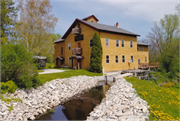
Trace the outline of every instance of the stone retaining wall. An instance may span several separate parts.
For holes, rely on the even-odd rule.
[[[67,101],[72,97],[80,93],[85,90],[88,90],[96,86],[97,86],[97,82],[94,78],[86,76],[76,76],[78,77],[74,77],[62,79],[58,79],[47,82],[42,86],[38,87],[37,89],[23,90],[18,90],[13,94],[11,94],[11,98],[13,96],[16,98],[21,98],[23,101],[23,103],[12,101],[8,104],[1,100],[0,101],[0,120],[7,121],[19,121],[23,120],[25,121],[29,119],[34,120],[36,116],[46,112],[47,110],[52,108]],[[13,107],[13,110],[9,111],[8,110],[12,103]]]
[[[87,117],[87,121],[97,120],[100,121],[107,121],[112,120],[112,121],[116,120],[123,121],[127,120],[132,121],[143,121],[148,120],[149,111],[148,110],[149,106],[148,106],[146,101],[142,100],[141,98],[136,95],[135,91],[132,87],[132,84],[128,82],[123,78],[120,78],[114,83],[112,85],[107,92],[106,91],[105,97],[100,104],[101,105],[96,106],[92,112],[91,112],[89,117]]]

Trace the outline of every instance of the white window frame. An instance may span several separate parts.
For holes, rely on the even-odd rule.
[[[105,46],[109,46],[109,39],[107,37],[105,40]]]
[[[145,57],[145,62],[147,62],[147,57]]]
[[[125,46],[124,41],[125,40],[121,40],[121,47],[123,47]],[[123,45],[124,46],[122,46],[122,45]]]
[[[119,40],[117,39],[116,39],[116,47],[120,47],[119,46]],[[117,46],[117,45],[118,45],[118,46]]]
[[[141,50],[144,51],[144,49],[145,48],[141,47]]]
[[[130,41],[130,48],[133,48],[133,41]]]
[[[110,57],[111,56],[107,55],[106,55],[106,64],[107,62],[107,56],[108,56],[108,60],[109,58],[108,62],[109,61],[108,63],[110,63]]]
[[[132,54],[131,57],[132,62],[134,62],[134,56]]]
[[[71,60],[69,56],[68,61],[68,63],[71,64]]]
[[[68,43],[68,50],[71,50],[71,43]]]
[[[115,55],[115,63],[119,63],[119,59],[118,55]],[[116,57],[117,57],[117,58],[116,59]]]
[[[91,44],[92,39],[90,39],[89,42],[89,46],[92,47]]]
[[[124,63],[125,63],[125,55],[123,55],[122,56],[122,63]],[[123,56],[124,56],[124,62],[123,61]]]
[[[142,63],[141,62],[140,58],[139,60],[138,58],[138,64]]]

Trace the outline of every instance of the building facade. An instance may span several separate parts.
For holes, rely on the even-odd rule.
[[[130,32],[119,27],[118,23],[114,26],[105,25],[97,23],[99,20],[93,15],[83,19],[75,19],[75,20],[66,32],[62,37],[61,39],[55,41],[55,54],[54,58],[55,60],[54,62],[55,66],[60,67],[66,66],[70,68],[78,68],[89,69],[90,63],[90,57],[92,46],[91,40],[95,32],[100,36],[103,50],[103,54],[102,65],[104,69],[104,71],[116,71],[120,70],[137,69],[139,63],[149,63],[148,45],[142,42],[138,42],[137,40],[137,36],[141,36],[140,35]]]

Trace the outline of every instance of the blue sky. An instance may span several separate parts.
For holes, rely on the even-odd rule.
[[[51,0],[51,5],[53,6],[52,10],[52,14],[54,14],[58,19],[58,21],[55,28],[55,33],[59,33],[59,34],[63,35],[73,22],[76,18],[82,19],[91,15],[95,15],[99,20],[98,24],[99,23],[114,26],[117,21],[119,23],[119,27],[137,34],[142,35],[137,39],[140,40],[145,39],[148,32],[151,32],[151,28],[153,27],[153,23],[154,21],[158,21],[162,18],[163,18],[165,14],[175,14],[176,12],[175,7],[180,0]]]

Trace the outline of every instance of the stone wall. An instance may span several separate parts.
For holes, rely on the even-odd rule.
[[[123,78],[120,78],[114,83],[113,84],[106,93],[105,96],[106,96],[99,105],[95,107],[93,111],[91,112],[89,118],[88,116],[87,121],[95,120],[102,121],[106,121],[113,120],[111,121],[117,120],[122,121],[126,120],[133,121],[143,121],[148,120],[149,111],[148,110],[149,106],[148,106],[146,101],[142,100],[135,92],[136,91],[132,88],[132,84],[128,82]]]
[[[0,120],[7,121],[19,121],[23,120],[25,121],[29,119],[34,120],[36,116],[37,116],[56,106],[65,102],[74,96],[81,93],[82,91],[91,89],[91,88],[97,86],[97,81],[93,79],[95,78],[84,76],[80,76],[76,77],[73,77],[69,78],[52,80],[52,81],[46,83],[42,86],[38,87],[37,89],[23,90],[18,90],[13,94],[11,94],[11,98],[13,96],[16,98],[21,98],[23,101],[23,103],[14,101],[12,101],[8,104],[1,100],[0,101]],[[13,110],[9,111],[8,110],[12,103],[13,107]]]

